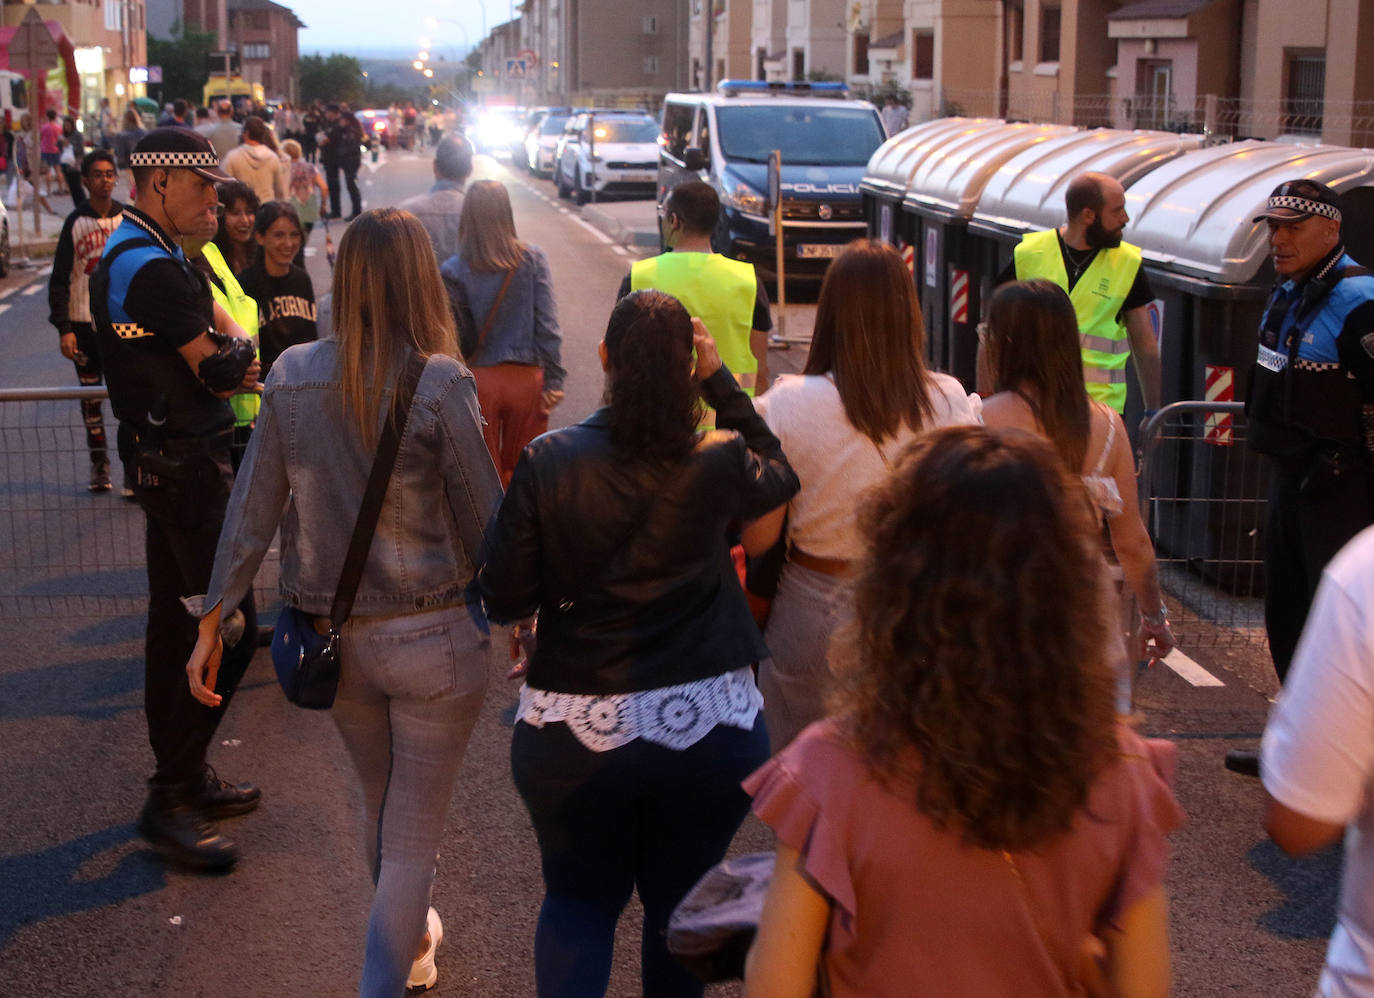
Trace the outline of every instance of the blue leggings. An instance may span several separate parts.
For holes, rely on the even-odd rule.
[[[636,887],[644,907],[641,972],[644,998],[700,998],[705,988],[667,952],[665,932],[672,910],[706,870],[721,860],[750,805],[739,783],[768,758],[768,739],[761,713],[750,731],[719,725],[700,741],[681,752],[638,740],[604,753],[588,751],[561,722],[538,728],[518,722],[511,748],[514,781],[530,813],[539,844],[546,890],[534,941],[538,998],[602,998],[609,982],[614,934],[619,915]]]

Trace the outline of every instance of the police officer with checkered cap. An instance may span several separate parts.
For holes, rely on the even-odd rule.
[[[256,621],[251,599],[244,601],[242,630],[228,639],[217,688],[225,702],[215,710],[199,704],[189,693],[183,666],[196,642],[197,623],[181,600],[205,593],[233,477],[230,450],[234,419],[226,398],[237,389],[256,387],[258,371],[252,343],[213,298],[206,278],[186,262],[178,240],[203,230],[218,210],[215,183],[229,180],[206,138],[184,128],[157,128],[141,138],[130,157],[137,197],[108,241],[90,284],[97,348],[105,370],[112,409],[119,420],[119,457],[133,471],[134,493],[145,514],[149,600],[145,654],[145,711],[155,767],[138,830],[167,859],[196,870],[226,869],[238,859],[236,846],[216,830],[215,819],[252,811],[260,795],[255,786],[225,784],[206,763],[207,747],[256,646]]]
[[[1273,470],[1265,535],[1266,625],[1272,657],[1281,682],[1285,676],[1326,563],[1354,535],[1374,521],[1374,491],[1371,487],[1374,439],[1374,275],[1347,254],[1341,240],[1343,199],[1331,187],[1312,180],[1299,178],[1277,186],[1253,221],[1267,227],[1270,254],[1277,280],[1262,317],[1257,356],[1247,400],[1249,446],[1269,457]],[[1253,775],[1259,771],[1254,752],[1234,751],[1227,754],[1227,767]]]

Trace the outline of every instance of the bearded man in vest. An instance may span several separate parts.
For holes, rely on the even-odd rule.
[[[1325,566],[1350,539],[1374,521],[1374,331],[1374,274],[1347,255],[1341,239],[1342,205],[1338,193],[1322,183],[1301,179],[1279,184],[1254,222],[1266,224],[1276,283],[1261,319],[1257,359],[1246,398],[1249,447],[1267,456],[1272,468],[1265,532],[1265,623],[1272,657],[1280,682],[1284,682]],[[1227,754],[1227,768],[1258,776],[1257,753],[1235,749]]]
[[[1161,407],[1160,353],[1147,308],[1155,297],[1141,265],[1141,250],[1121,239],[1128,218],[1123,185],[1108,175],[1089,172],[1072,179],[1066,191],[1067,224],[1058,229],[1026,234],[1015,249],[1013,263],[999,277],[998,284],[1013,280],[1049,279],[1067,292],[1077,313],[1086,386],[1091,397],[1111,405],[1118,413],[1124,412],[1127,393],[1126,362],[1133,356],[1147,415]]]
[[[714,337],[721,357],[743,390],[751,396],[762,393],[768,386],[767,347],[772,324],[768,300],[752,264],[736,261],[711,251],[710,237],[719,217],[720,203],[715,189],[703,181],[687,181],[672,189],[664,205],[664,240],[672,251],[636,263],[620,285],[616,300],[634,291],[653,288],[677,297],[692,316],[700,318]]]

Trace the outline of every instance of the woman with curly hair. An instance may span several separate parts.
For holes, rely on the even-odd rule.
[[[642,992],[651,998],[701,996],[704,987],[668,953],[664,936],[670,913],[697,879],[722,857],[749,806],[739,782],[769,755],[752,668],[766,653],[729,557],[725,533],[731,521],[758,517],[788,501],[798,484],[774,437],[721,362],[707,331],[675,298],[647,289],[623,297],[613,310],[599,354],[609,383],[609,404],[581,423],[543,435],[525,447],[487,541],[485,566],[477,577],[485,605],[495,619],[516,620],[539,613],[538,640],[520,696],[511,750],[514,781],[528,809],[538,841],[546,890],[535,933],[535,973],[538,998],[583,998],[605,995],[617,919],[635,888],[643,903]],[[717,410],[717,432],[698,432],[701,396]]]
[[[1066,996],[1110,981],[1114,994],[1142,998],[1167,994],[1169,983],[1164,837],[1183,817],[1158,769],[1167,755],[1117,723],[1113,703],[1113,645],[1119,644],[1104,613],[1085,612],[1110,598],[1083,489],[1047,443],[1023,432],[960,427],[932,432],[913,445],[871,500],[862,519],[868,544],[855,581],[855,619],[841,643],[832,719],[812,725],[746,783],[757,813],[778,835],[776,869],[746,973],[746,998],[805,998],[823,974],[834,997],[891,995]]]
[[[1112,576],[1123,596],[1111,609],[1124,634],[1138,635],[1139,645],[1119,662],[1118,711],[1130,712],[1131,662],[1144,656],[1146,640],[1152,661],[1168,654],[1175,644],[1158,581],[1153,546],[1138,509],[1135,463],[1122,418],[1108,405],[1091,399],[1084,388],[1078,326],[1074,308],[1066,293],[1047,279],[1004,284],[992,297],[987,321],[979,330],[983,341],[982,362],[997,393],[984,400],[983,419],[986,426],[1022,429],[1048,438],[1070,470],[1080,474],[1096,510]],[[1131,598],[1140,610],[1138,631]]]
[[[755,405],[779,439],[800,480],[802,488],[786,510],[786,557],[765,634],[771,657],[759,669],[772,750],[779,751],[806,725],[820,718],[828,678],[827,649],[832,634],[849,611],[851,570],[864,545],[856,518],[856,497],[885,478],[895,457],[923,431],[946,425],[977,422],[975,409],[957,379],[926,369],[924,328],[910,273],[894,247],[872,239],[854,242],[829,266],[821,288],[810,352],[801,376],[780,376]],[[750,555],[766,551],[783,535],[784,515],[780,512],[745,529],[743,546]]]

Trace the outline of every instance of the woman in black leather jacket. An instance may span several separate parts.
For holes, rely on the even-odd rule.
[[[512,747],[512,771],[539,840],[546,890],[535,938],[536,983],[540,998],[604,995],[609,975],[614,931],[620,912],[636,887],[644,905],[642,976],[646,998],[701,995],[704,987],[668,955],[664,938],[669,913],[702,873],[721,859],[749,805],[738,783],[769,756],[752,666],[767,655],[729,556],[726,534],[731,522],[755,519],[785,503],[799,487],[777,441],[722,364],[708,333],[674,298],[657,291],[640,291],[619,301],[599,349],[609,383],[609,404],[579,424],[537,438],[525,449],[493,527],[478,585],[494,619],[521,619],[539,612],[539,638],[521,694]],[[717,410],[717,431],[698,433],[701,396]]]

